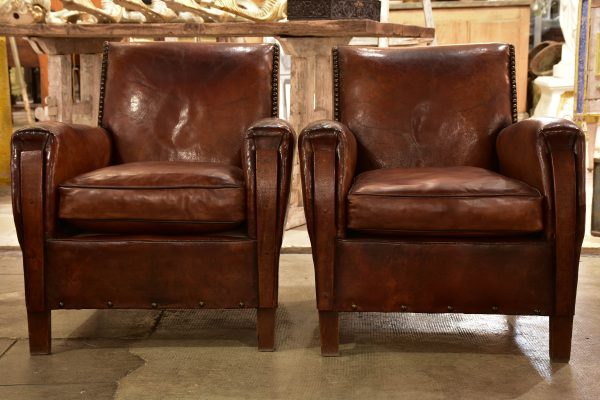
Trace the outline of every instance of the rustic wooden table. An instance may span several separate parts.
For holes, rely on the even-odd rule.
[[[339,20],[335,21],[299,21],[262,23],[144,24],[48,25],[44,24],[28,25],[0,25],[0,36],[19,36],[28,38],[38,53],[48,54],[49,96],[50,115],[54,120],[95,125],[97,121],[102,46],[104,41],[128,38],[201,37],[205,36],[222,37],[274,37],[278,39],[286,52],[292,57],[290,116],[290,122],[298,132],[311,121],[333,117],[331,48],[335,46],[348,44],[353,37],[384,37],[405,38],[407,46],[431,42],[434,36],[434,29],[416,26],[377,22],[369,20]],[[296,160],[287,224],[288,228],[304,224],[298,165]],[[79,54],[80,60],[79,99],[73,100],[72,54]]]

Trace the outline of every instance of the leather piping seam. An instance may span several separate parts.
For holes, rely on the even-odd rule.
[[[422,230],[404,229],[382,228],[359,228],[348,226],[348,230],[358,231],[381,232],[397,232],[410,234],[427,233],[435,233],[441,236],[445,233],[461,232],[462,233],[471,233],[475,235],[487,235],[487,237],[492,237],[498,234],[508,234],[506,233],[528,235],[542,232],[543,228],[539,230],[492,230],[488,231],[469,229],[436,229]]]
[[[15,138],[23,142],[27,140],[19,138],[21,131],[23,134],[30,133],[28,134],[37,133],[43,134],[46,136],[40,149],[41,150],[33,150],[36,151],[41,151],[43,156],[46,152],[46,147],[51,136],[53,136],[51,133],[45,130],[35,129],[25,129],[27,130],[22,130],[16,133]],[[18,211],[20,215],[20,223],[23,227],[23,206],[22,202],[21,187],[17,194],[18,198],[17,203]],[[42,180],[42,211],[45,215],[45,204],[46,199],[45,192],[45,187],[46,177],[43,173]],[[21,153],[25,151],[32,151],[28,150],[18,149],[19,157],[19,182],[21,178],[21,172],[20,163]],[[45,220],[43,215],[42,221],[45,225]],[[42,157],[43,163],[45,163],[45,157]],[[45,226],[44,229],[45,232]]]
[[[21,135],[32,134],[42,134],[46,136],[45,140],[40,150],[41,151],[45,151],[48,141],[50,138],[55,136],[55,134],[45,129],[38,129],[35,128],[31,129],[27,129],[18,131],[15,135],[15,139],[17,139],[20,141],[25,142],[28,140],[26,139],[21,138]],[[25,151],[29,151],[27,150],[20,150],[20,152]]]
[[[98,126],[103,127],[102,123],[104,111],[105,92],[106,86],[107,72],[108,64],[109,42],[105,40],[103,47],[103,54],[101,68],[100,90],[99,101]]]
[[[76,185],[61,185],[60,188],[71,189],[90,189],[113,190],[173,190],[196,189],[209,190],[232,189],[239,189],[243,190],[246,188],[243,186],[220,186],[216,187],[212,186],[173,186],[169,187],[161,186],[98,186]]]
[[[278,100],[279,96],[279,67],[280,51],[279,47],[276,43],[273,47],[272,76],[272,94],[271,92],[272,100],[272,109],[271,116],[276,119],[279,115],[279,104]]]
[[[86,221],[91,222],[115,222],[138,223],[172,224],[191,225],[201,225],[226,224],[230,225],[235,224],[239,224],[246,221],[245,219],[233,221],[200,221],[178,220],[164,220],[144,219],[122,218],[88,218],[66,217],[60,216],[61,219],[71,221],[75,221],[82,222]]]
[[[536,195],[520,195],[516,194],[512,195],[508,194],[500,195],[488,194],[490,195],[476,195],[470,196],[466,195],[462,196],[446,195],[405,195],[383,194],[354,193],[349,193],[348,196],[365,196],[382,197],[405,198],[449,198],[466,199],[489,198],[519,197],[530,198],[533,200],[537,200],[545,198],[540,194]]]
[[[28,140],[21,138],[21,134],[25,135],[28,134],[42,134],[46,136],[41,147],[38,151],[40,151],[44,154],[46,153],[46,149],[48,142],[54,135],[50,132],[46,130],[38,129],[25,129],[17,132],[14,137],[20,141],[24,142]],[[18,192],[18,202],[19,212],[22,213],[23,207],[22,202],[21,189]],[[19,157],[20,160],[20,154],[24,151],[32,151],[28,150],[18,149]],[[44,200],[45,202],[45,195],[44,197],[45,188],[42,188]],[[43,176],[43,182],[45,183],[47,177]],[[20,166],[19,168],[19,180],[20,178]],[[42,159],[45,160],[45,158]]]
[[[571,132],[575,135],[574,137],[576,138],[580,136],[579,134],[580,130],[578,128],[572,127],[543,127],[538,130],[539,134],[540,132],[543,136],[547,136],[543,134],[546,133],[554,133],[567,132]]]
[[[489,247],[490,245],[497,246],[513,246],[517,245],[522,246],[524,245],[529,246],[534,245],[538,246],[551,247],[553,242],[538,240],[507,242],[481,241],[464,241],[469,238],[460,238],[461,240],[452,241],[448,240],[441,241],[423,240],[418,240],[414,239],[410,240],[397,240],[397,237],[392,240],[366,240],[361,238],[355,239],[343,239],[337,238],[336,241],[338,244],[343,243],[350,243],[348,244],[359,243],[365,245],[375,244],[396,245],[403,245],[407,244],[416,245],[453,245],[462,247],[471,246],[484,246]]]
[[[516,75],[515,49],[515,47],[511,44],[509,44],[509,71],[510,83],[511,91],[510,89],[511,102],[512,118],[514,124],[518,121],[517,94]]]
[[[171,240],[159,239],[155,240],[147,239],[107,239],[102,237],[102,235],[99,235],[94,238],[87,237],[85,238],[76,238],[56,239],[58,238],[47,239],[46,242],[51,243],[68,242],[83,243],[81,242],[98,244],[99,243],[106,244],[117,243],[121,244],[126,243],[172,243],[176,244],[181,243],[205,243],[209,244],[214,243],[229,243],[234,242],[239,243],[256,242],[256,239],[236,238],[230,238],[216,239],[212,238],[209,240],[197,240],[185,239]]]

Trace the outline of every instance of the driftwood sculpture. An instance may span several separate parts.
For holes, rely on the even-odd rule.
[[[9,24],[28,24],[44,22],[46,14],[50,9],[50,0],[0,0],[0,23]]]
[[[129,10],[136,11],[144,15],[146,22],[154,23],[163,22],[174,22],[177,18],[177,14],[166,6],[165,2],[161,0],[153,0],[150,6],[146,5],[142,0],[113,0],[116,4]]]
[[[264,4],[259,8],[252,3],[253,8],[241,6],[239,1],[233,0],[214,0],[211,5],[213,7],[250,20],[260,22],[281,20],[287,18],[287,0],[266,0]]]
[[[0,0],[0,23],[13,24],[28,24],[45,22],[51,24],[78,23],[137,23],[184,22],[193,23],[214,22],[255,21],[277,21],[287,18],[287,0],[268,0],[260,7],[250,0],[153,0],[149,6],[141,0],[102,0],[101,7],[96,7],[91,0],[63,0],[64,9],[56,12],[50,12],[50,0]]]

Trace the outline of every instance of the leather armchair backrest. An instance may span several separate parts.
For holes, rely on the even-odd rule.
[[[516,119],[516,88],[514,78],[514,48],[505,44],[484,44],[429,47],[403,49],[386,49],[343,47],[334,50],[334,103],[336,119],[347,125],[356,137],[358,143],[357,154],[357,173],[374,169],[392,167],[422,167],[473,166],[497,170],[495,146],[497,134]]]
[[[105,46],[99,124],[111,132],[114,143],[114,163],[144,161],[193,161],[222,163],[239,166],[241,162],[241,149],[243,136],[247,128],[254,122],[277,114],[278,47],[270,45],[178,43],[155,42],[124,44],[109,43]]]

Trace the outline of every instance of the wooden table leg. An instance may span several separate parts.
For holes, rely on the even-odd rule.
[[[587,146],[587,165],[588,171],[592,171],[594,167],[594,157],[596,145],[596,135],[598,123],[597,118],[592,118],[587,123],[587,137],[588,141]]]
[[[97,124],[98,120],[99,104],[100,84],[101,72],[102,54],[80,54],[80,100],[78,104],[74,105],[73,116],[73,122],[93,126]]]
[[[316,120],[333,118],[332,60],[331,55],[333,47],[349,44],[351,37],[316,38],[312,37],[303,37],[301,38],[278,38],[285,52],[290,55],[292,60],[291,77],[290,122],[298,134],[306,125]],[[296,151],[294,162],[290,200],[286,223],[286,230],[306,223],[303,206],[298,156]]]
[[[72,93],[73,89],[72,70],[72,55],[64,55],[48,54],[48,104],[50,107],[54,106],[56,111],[48,114],[50,120],[68,123],[72,122],[72,116],[73,98]]]
[[[94,126],[97,124],[99,101],[101,62],[103,47],[105,39],[101,38],[78,39],[29,37],[28,39],[36,53],[48,55],[48,119],[69,123],[77,123]],[[74,54],[79,54],[80,65],[79,72],[79,98],[74,98],[73,73],[72,59]],[[117,37],[109,40],[119,40]]]

